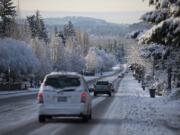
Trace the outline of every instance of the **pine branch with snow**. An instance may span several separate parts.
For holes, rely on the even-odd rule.
[[[145,33],[141,38],[140,36],[140,43],[148,43],[152,42],[159,43],[166,45],[179,47],[180,45],[180,1],[178,0],[150,0],[150,5],[155,5],[156,7],[157,8],[153,11],[149,12],[144,15],[143,15],[141,19],[148,22],[156,24],[151,29],[146,32]]]
[[[170,45],[176,47],[180,47],[180,17],[175,17],[177,18],[170,17],[172,18],[167,19],[164,21],[163,21],[157,25],[156,25],[149,30],[143,35],[139,38],[139,43],[145,43],[145,44],[153,42],[158,43],[160,43],[166,45]]]

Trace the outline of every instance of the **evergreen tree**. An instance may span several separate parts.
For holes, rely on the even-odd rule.
[[[55,34],[62,39],[62,41],[65,47],[66,42],[70,39],[71,40],[75,40],[73,39],[77,40],[76,37],[76,33],[73,25],[71,21],[69,21],[67,25],[66,23],[63,28],[63,31],[60,31],[58,32],[56,27],[56,31]]]
[[[29,26],[31,30],[32,35],[30,35],[34,38],[37,37],[42,40],[44,40],[47,44],[48,40],[48,37],[46,29],[44,22],[44,21],[40,15],[39,11],[37,11],[36,14],[31,16],[27,17],[27,20],[29,24]]]
[[[11,26],[11,25],[14,21],[14,16],[16,15],[15,6],[13,6],[13,1],[11,0],[0,0],[0,35],[3,36],[10,36]]]
[[[155,53],[152,53],[154,57],[153,60],[153,66],[158,63],[159,65],[162,64],[163,69],[167,69],[168,78],[167,80],[168,88],[171,88],[171,78],[172,72],[168,72],[172,69],[174,73],[173,74],[174,82],[177,84],[173,84],[178,87],[178,82],[180,82],[180,67],[179,63],[180,59],[180,11],[180,0],[149,0],[149,4],[155,6],[154,10],[149,12],[142,16],[142,20],[143,20],[150,23],[154,25],[151,29],[147,31],[139,38],[140,42],[138,43],[150,44],[150,46],[148,47],[158,48],[162,48],[157,46],[162,46],[166,48],[164,49],[157,49],[154,51]],[[157,62],[156,53],[160,54],[162,54],[162,56],[160,56],[164,59],[160,61],[158,60]],[[148,50],[152,49],[147,47]],[[146,54],[143,56],[147,55],[147,53],[143,53]],[[174,81],[177,80],[176,82]]]
[[[28,21],[31,32],[32,39],[33,38],[37,37],[37,31],[36,24],[35,15],[34,15],[27,17],[27,21]]]
[[[59,32],[58,36],[62,39],[63,44],[65,45],[66,41],[65,37],[63,33],[64,32]]]
[[[74,28],[74,27],[71,21],[69,21],[68,24],[64,25],[64,36],[67,40],[69,37],[75,37],[76,35]]]
[[[154,27],[152,28],[143,35],[140,40],[141,43],[152,43],[150,42],[160,43],[169,46],[179,47],[180,45],[180,1],[178,0],[149,0],[149,4],[155,6],[155,10],[147,13],[146,14],[142,16],[142,20],[154,24]]]

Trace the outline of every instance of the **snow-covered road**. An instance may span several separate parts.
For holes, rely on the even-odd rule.
[[[72,118],[74,119],[66,119],[62,118],[50,120],[50,121],[44,124],[38,123],[37,116],[37,108],[36,101],[32,100],[28,100],[24,103],[13,103],[14,107],[9,104],[9,107],[4,105],[0,111],[0,134],[4,134],[15,135],[41,135],[39,134],[48,135],[112,135],[175,135],[180,135],[180,101],[176,100],[171,100],[165,96],[164,98],[160,97],[153,99],[149,98],[148,91],[143,91],[138,83],[132,76],[130,72],[121,82],[119,86],[119,81],[115,80],[115,86],[118,90],[116,94],[112,97],[101,96],[93,99],[93,119],[88,123],[82,123],[80,119]],[[116,76],[105,78],[110,81],[114,80],[118,77]]]
[[[16,129],[16,127],[20,127],[30,123],[32,122],[36,124],[40,125],[37,120],[38,116],[38,107],[36,99],[36,96],[31,96],[33,97],[27,97],[30,99],[26,99],[26,97],[19,97],[23,99],[16,101],[16,98],[12,98],[12,100],[11,101],[9,97],[7,103],[0,103],[0,135],[1,135],[4,131],[6,135],[7,130],[8,131]],[[113,75],[113,76],[103,78],[102,80],[105,79],[110,81],[112,82],[113,80],[117,89],[119,82],[117,78],[117,75]],[[101,97],[97,98],[94,98],[93,103],[93,107],[97,105],[99,103],[103,101],[106,97]],[[92,83],[89,83],[90,87],[91,87]],[[17,98],[19,98],[18,96]]]

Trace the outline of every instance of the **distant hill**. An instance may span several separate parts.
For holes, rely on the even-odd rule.
[[[138,22],[140,23],[135,23],[128,26],[128,28],[130,32],[135,31],[143,31],[151,28],[152,26],[152,25],[145,22]]]
[[[48,18],[44,19],[45,23],[48,27],[52,27],[56,26],[60,28],[61,30],[65,23],[66,25],[68,21],[71,21],[76,28],[85,30],[92,35],[105,36],[124,36],[129,32],[127,28],[128,28],[128,25],[122,24],[118,24],[106,22],[105,20],[98,19],[86,17],[66,17],[62,18]]]

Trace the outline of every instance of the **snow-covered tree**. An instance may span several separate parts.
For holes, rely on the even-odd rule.
[[[73,71],[78,72],[82,71],[85,65],[85,61],[84,59],[83,52],[80,46],[75,45],[76,43],[77,42],[72,42],[74,41],[70,39],[66,40],[66,46],[64,46],[62,38],[58,36],[52,35],[51,39],[50,46],[49,45],[51,52],[51,58],[53,62],[54,68],[54,70],[59,71]]]
[[[173,77],[175,81],[175,78],[180,78],[180,73],[179,66],[180,56],[179,52],[180,46],[180,1],[178,0],[149,0],[149,4],[155,6],[155,10],[147,13],[146,14],[142,16],[142,21],[143,20],[150,23],[154,25],[154,26],[143,34],[139,39],[139,43],[147,44],[151,46],[154,42],[155,43],[157,51],[161,51],[161,53],[162,53],[166,52],[161,50],[163,49],[157,49],[160,45],[164,45],[165,49],[169,50],[169,53],[166,61],[158,61],[157,65],[159,66],[161,62],[162,63],[162,67],[168,69],[167,75],[168,79],[168,86],[170,89],[171,79],[171,74]],[[150,51],[148,55],[145,53],[148,57],[149,54],[152,55]],[[152,60],[157,62],[157,58],[156,60]],[[173,72],[170,72],[172,68]]]
[[[48,42],[48,38],[46,28],[43,20],[39,12],[40,11],[36,11],[36,14],[31,16],[27,17],[27,20],[29,24],[29,26],[31,30],[32,36],[33,38],[37,37],[41,40],[43,40],[47,43]]]
[[[90,71],[96,71],[101,69],[103,65],[102,64],[102,60],[98,55],[95,49],[98,49],[96,48],[90,48],[87,55],[85,59],[86,59],[86,69]]]
[[[65,38],[68,39],[70,37],[75,37],[76,35],[74,27],[71,21],[69,21],[67,25],[66,23],[64,26],[64,30],[63,30]]]
[[[17,40],[23,41],[27,43],[29,46],[29,44],[31,40],[31,30],[30,30],[28,22],[25,20],[18,20],[18,18],[15,18],[15,22],[12,26],[14,27],[12,27],[11,38],[13,38]]]
[[[8,70],[10,70],[11,74],[11,76],[16,78],[19,77],[23,76],[23,75],[27,77],[27,76],[32,74],[36,74],[38,70],[40,65],[39,61],[34,54],[31,48],[24,42],[8,38],[3,38],[5,39],[0,39],[0,73],[7,73]]]
[[[0,0],[0,36],[4,36],[9,37],[11,33],[11,26],[14,22],[14,17],[16,14],[15,6],[13,6],[13,1],[11,0]]]
[[[155,5],[155,10],[147,13],[144,15],[142,17],[143,20],[154,24],[154,27],[153,27],[149,30],[141,37],[140,38],[140,43],[147,43],[154,42],[159,43],[170,46],[180,46],[180,1],[178,0],[149,0],[150,5]]]
[[[63,41],[60,37],[55,35],[54,33],[52,36],[51,34],[51,38],[49,46],[50,50],[50,54],[53,65],[54,70],[56,71],[60,70],[64,70],[66,68],[65,53],[65,47],[63,43]]]
[[[77,43],[79,46],[80,44],[81,49],[82,48],[84,56],[85,55],[86,55],[90,46],[89,38],[89,34],[85,31],[80,30],[76,31]]]
[[[73,25],[71,21],[68,22],[68,23],[63,26],[63,30],[62,31],[58,31],[56,27],[55,30],[55,35],[61,38],[64,45],[65,46],[66,45],[66,41],[69,40],[77,40],[76,33]]]
[[[124,39],[117,37],[119,38],[115,37],[103,37],[105,36],[100,37],[94,36],[90,36],[89,39],[89,47],[93,46],[98,48],[106,50],[106,52],[114,54],[116,57],[116,58],[120,60],[124,55],[124,46],[123,48],[124,44],[123,41]]]
[[[85,59],[86,59],[86,66],[87,70],[94,71],[108,70],[113,66],[116,64],[117,64],[117,60],[115,56],[113,54],[105,52],[105,50],[96,48],[97,47],[91,47],[89,50],[87,55]]]
[[[149,59],[153,57],[155,57],[157,61],[159,59],[164,59],[166,56],[168,52],[168,49],[163,45],[158,44],[154,43],[153,44],[147,45],[143,47],[140,51],[141,58],[142,57],[146,59]]]
[[[32,39],[30,44],[34,53],[40,62],[40,69],[38,73],[37,72],[37,77],[40,79],[42,79],[46,74],[51,72],[53,71],[53,67],[52,62],[50,58],[50,50],[46,45],[44,41],[37,39],[39,38],[36,38]]]
[[[66,40],[65,52],[66,64],[67,64],[66,67],[67,69],[66,70],[79,72],[82,71],[85,65],[85,62],[83,52],[81,47],[77,45],[77,41],[73,38],[68,38],[70,39]]]

